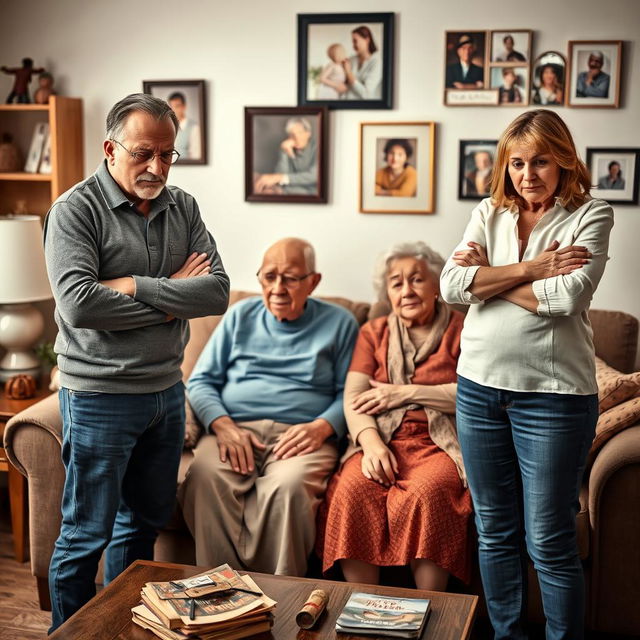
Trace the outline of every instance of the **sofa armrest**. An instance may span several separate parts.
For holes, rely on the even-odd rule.
[[[592,579],[587,608],[590,618],[590,628],[620,634],[635,634],[640,632],[640,582],[637,575],[637,569],[640,565],[640,454],[640,423],[622,431],[608,441],[599,452],[592,467],[589,479],[589,507],[592,539],[591,570]]]
[[[55,541],[60,531],[61,513],[60,507],[65,474],[61,456],[62,423],[57,394],[53,394],[18,414],[7,423],[4,438],[7,456],[11,463],[28,478],[29,500],[30,552],[32,574],[40,578],[46,578]]]

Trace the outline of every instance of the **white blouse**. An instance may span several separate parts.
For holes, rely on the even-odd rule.
[[[583,395],[597,393],[592,332],[587,313],[593,295],[603,274],[606,263],[610,231],[613,225],[613,209],[605,201],[594,198],[572,212],[557,204],[543,215],[531,232],[522,260],[533,259],[556,239],[561,247],[572,245],[586,246],[592,255],[589,263],[567,275],[562,275],[532,282],[532,289],[539,303],[536,314],[502,298],[493,298],[481,301],[469,291],[478,266],[464,267],[456,265],[450,256],[441,274],[441,295],[446,302],[471,305],[465,320],[461,341],[461,352],[457,372],[464,377],[483,385],[506,390],[578,394]],[[503,266],[519,262],[518,213],[504,208],[495,208],[488,197],[474,209],[462,240],[454,251],[467,249],[469,240],[485,246],[490,266]]]

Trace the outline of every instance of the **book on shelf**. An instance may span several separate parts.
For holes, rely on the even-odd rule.
[[[336,622],[336,631],[340,633],[347,633],[361,635],[376,635],[405,638],[418,638],[421,634],[427,619],[430,609],[430,599],[402,598],[359,592],[353,592],[349,598]]]
[[[42,153],[39,167],[38,172],[42,174],[52,174],[51,153],[51,133],[48,131],[46,135],[44,144],[43,145]]]
[[[264,594],[250,576],[241,575],[225,564],[188,579],[165,582],[148,582],[141,589],[141,604],[132,609],[132,621],[137,625],[147,629],[159,637],[169,640],[180,640],[190,638],[194,640],[234,640],[269,630],[273,623],[273,611],[277,603]]]
[[[24,171],[28,173],[37,173],[39,169],[44,147],[49,131],[49,124],[44,122],[35,124],[35,126],[25,164]]]

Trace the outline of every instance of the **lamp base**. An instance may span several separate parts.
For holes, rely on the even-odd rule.
[[[20,374],[26,374],[39,377],[41,369],[40,362],[30,349],[42,333],[44,326],[43,318],[41,312],[30,304],[2,304],[0,308],[0,346],[7,348],[7,353],[0,361],[0,380],[5,381],[12,376]]]
[[[29,375],[34,378],[37,382],[42,372],[41,366],[37,365],[39,366],[31,368],[13,369],[6,369],[0,368],[0,382],[6,382],[17,375]]]

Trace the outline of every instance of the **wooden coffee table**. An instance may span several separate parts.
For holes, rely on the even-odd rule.
[[[352,591],[363,591],[391,596],[431,598],[432,611],[420,640],[465,640],[469,638],[475,617],[478,597],[474,596],[389,587],[385,587],[261,574],[248,572],[266,594],[278,602],[275,615],[275,624],[270,633],[264,633],[254,637],[258,640],[344,640],[365,637],[335,633],[335,621]],[[207,569],[193,566],[145,561],[137,561],[124,572],[50,636],[50,640],[152,640],[156,636],[132,623],[130,608],[139,603],[140,590],[145,582],[186,578]],[[304,603],[310,592],[316,588],[322,588],[330,594],[326,611],[312,630],[301,631],[295,623],[295,615]]]

